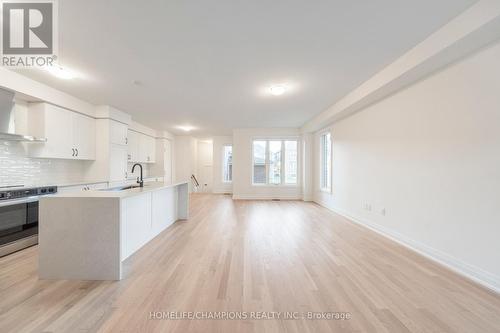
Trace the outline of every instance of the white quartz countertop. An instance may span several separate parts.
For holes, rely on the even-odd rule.
[[[130,189],[124,190],[115,190],[109,189],[101,190],[79,191],[64,193],[59,193],[54,195],[48,196],[43,197],[42,200],[51,200],[59,198],[124,198],[141,194],[160,190],[164,189],[188,184],[188,181],[183,181],[185,182],[171,183],[168,184],[163,182],[152,182],[144,183],[144,187],[138,187]],[[125,187],[126,185],[119,187]]]

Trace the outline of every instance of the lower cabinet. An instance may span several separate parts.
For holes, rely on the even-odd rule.
[[[121,259],[123,260],[131,255],[177,220],[177,202],[176,197],[177,195],[176,188],[167,188],[124,198],[122,200],[121,215],[122,213],[121,224]]]

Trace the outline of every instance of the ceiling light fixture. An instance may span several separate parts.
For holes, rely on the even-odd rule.
[[[46,70],[53,75],[59,78],[67,80],[72,79],[76,77],[76,74],[73,72],[56,64],[55,65],[49,66],[46,67]]]
[[[194,127],[187,125],[185,126],[177,126],[177,128],[182,130],[186,132],[189,132],[195,129]]]
[[[286,91],[287,90],[286,86],[282,85],[272,85],[269,89],[269,91],[272,95],[277,96],[283,95]]]

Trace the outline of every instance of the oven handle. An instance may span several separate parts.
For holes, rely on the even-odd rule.
[[[39,201],[39,196],[30,196],[32,197],[27,197],[19,199],[15,199],[3,201],[0,201],[0,207],[5,207],[14,205],[19,204],[35,202]]]

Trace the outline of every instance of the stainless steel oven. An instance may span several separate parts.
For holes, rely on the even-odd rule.
[[[17,188],[0,191],[0,257],[38,243],[38,200],[40,196],[53,194],[57,192],[57,187],[51,186],[49,187],[27,188]]]

